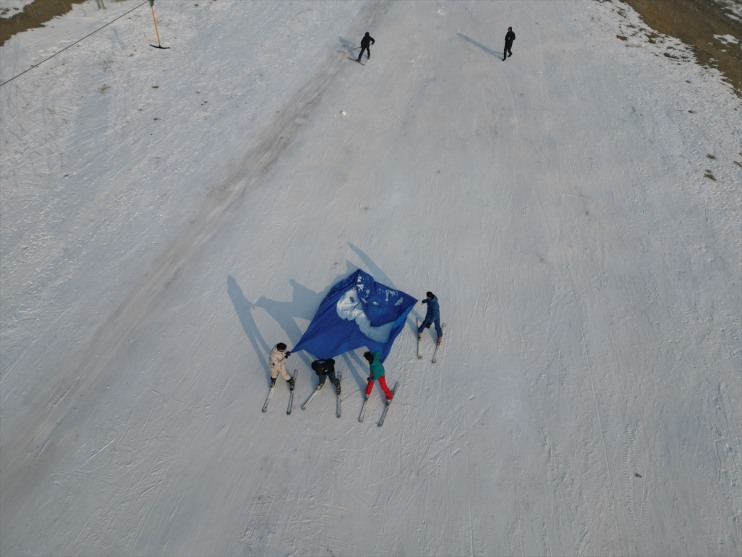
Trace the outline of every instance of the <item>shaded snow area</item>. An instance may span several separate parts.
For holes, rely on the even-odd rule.
[[[131,0],[78,6],[51,25],[15,36],[0,49],[0,83],[39,65],[0,87],[1,132],[0,555],[432,555],[740,555],[742,551],[742,140],[739,99],[716,71],[701,68],[681,43],[617,38],[627,26],[643,26],[634,12],[618,2],[399,1],[156,1],[159,50],[149,3]],[[387,380],[401,385],[382,428],[375,426],[384,406],[378,385],[358,422],[368,369],[360,349],[336,358],[342,382],[342,418],[335,418],[335,393],[327,385],[303,412],[299,407],[318,383],[306,352],[290,355],[288,368],[299,371],[293,413],[286,415],[288,389],[280,378],[267,413],[260,412],[269,384],[268,354],[275,343],[296,344],[330,286],[359,267],[384,284],[422,298],[429,289],[440,298],[445,340],[432,364],[435,333],[424,333],[418,360],[414,327],[426,307],[417,304],[385,363]],[[351,59],[365,30],[377,40],[364,66]],[[508,25],[517,33],[511,58],[500,57]]]

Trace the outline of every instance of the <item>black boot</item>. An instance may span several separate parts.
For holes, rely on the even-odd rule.
[[[336,390],[336,393],[339,397],[341,393],[341,388],[340,381],[338,381],[335,386]]]
[[[271,378],[271,380],[270,387],[272,388],[274,387],[276,382],[276,378]]]
[[[287,381],[290,391],[293,391],[295,386],[295,378],[291,378],[291,379]]]

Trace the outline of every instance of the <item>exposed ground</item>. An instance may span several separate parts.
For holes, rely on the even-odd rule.
[[[738,95],[742,95],[742,35],[742,22],[729,17],[718,3],[707,0],[622,0],[641,15],[646,24],[659,33],[676,37],[693,48],[699,63],[719,69],[734,87]],[[728,35],[735,37],[738,43],[732,45],[718,37]],[[655,41],[656,35],[648,35],[648,41]]]

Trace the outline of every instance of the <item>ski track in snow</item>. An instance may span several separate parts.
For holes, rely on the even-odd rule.
[[[0,554],[399,555],[739,554],[742,536],[740,416],[740,134],[732,125],[740,104],[712,72],[662,57],[663,45],[613,39],[624,24],[643,31],[633,12],[615,2],[356,2],[273,3],[194,3],[176,10],[157,4],[164,52],[150,49],[148,10],[142,9],[2,89],[2,312]],[[278,340],[296,343],[328,285],[357,266],[418,298],[429,288],[439,295],[446,329],[436,364],[430,364],[436,334],[425,332],[417,360],[414,320],[425,312],[417,305],[386,363],[388,383],[401,386],[382,428],[376,426],[384,401],[376,385],[362,424],[356,421],[369,368],[358,352],[342,355],[344,417],[336,419],[333,389],[323,389],[304,412],[299,407],[317,384],[306,354],[293,354],[288,367],[301,369],[291,417],[285,415],[288,390],[279,380],[267,413],[260,413],[268,385],[267,353]],[[70,35],[132,7],[133,0],[104,11],[80,5],[54,25],[16,37],[2,48],[1,74],[6,78],[69,44]],[[348,63],[347,52],[367,28],[378,41],[366,66]],[[502,36],[510,23],[517,33],[512,59],[501,61]]]

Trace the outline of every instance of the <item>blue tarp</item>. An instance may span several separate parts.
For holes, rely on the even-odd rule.
[[[365,346],[371,351],[380,351],[381,361],[385,360],[395,339],[404,326],[407,316],[418,300],[408,294],[376,282],[372,276],[358,269],[357,271],[334,285],[321,303],[307,330],[292,351],[303,350],[320,359],[331,358],[348,351]]]

